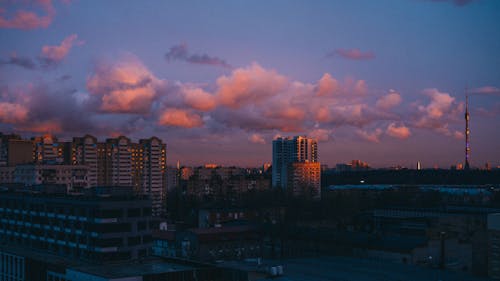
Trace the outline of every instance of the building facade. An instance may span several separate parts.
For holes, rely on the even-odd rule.
[[[495,280],[500,280],[500,213],[495,213],[488,216],[488,238],[489,242],[488,265],[488,271],[489,277]]]
[[[318,163],[318,151],[317,140],[303,136],[296,136],[294,137],[283,138],[279,137],[273,141],[272,172],[272,186],[284,189],[288,188],[289,181],[290,177],[287,175],[291,170],[293,163]],[[314,181],[319,180],[319,179],[314,179]]]
[[[131,190],[125,191],[121,188],[117,191],[108,189],[93,189],[77,195],[71,195],[64,190],[52,189],[41,189],[5,190],[0,191],[0,243],[42,250],[59,256],[94,261],[132,260],[147,256],[152,243],[151,236],[151,204],[149,198],[133,196]]]
[[[289,165],[288,178],[288,188],[293,196],[304,196],[308,198],[315,199],[321,199],[321,168],[320,163],[316,162],[308,163],[310,162],[296,162]]]

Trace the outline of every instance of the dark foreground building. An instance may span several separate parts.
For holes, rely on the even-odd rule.
[[[241,280],[238,271],[219,268],[201,263],[155,258],[151,258],[152,234],[151,200],[146,197],[135,195],[131,188],[96,188],[87,190],[83,193],[68,194],[63,186],[41,186],[17,189],[0,188],[0,280],[25,281],[111,280],[152,280]]]

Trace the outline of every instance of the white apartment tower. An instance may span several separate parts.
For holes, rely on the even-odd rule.
[[[314,163],[318,162],[318,153],[317,140],[303,136],[296,136],[285,138],[279,137],[273,141],[273,151],[272,174],[272,187],[279,187],[286,189],[288,182],[288,177],[287,175],[290,165],[297,162],[302,163]]]

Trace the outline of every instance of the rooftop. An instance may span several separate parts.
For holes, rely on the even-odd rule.
[[[255,262],[253,267],[248,264],[250,263],[238,262],[221,263],[222,266],[236,269],[260,272],[266,267],[278,265],[283,265],[283,276],[276,278],[264,278],[259,280],[290,280],[294,281],[303,280],[313,281],[326,280],[346,280],[369,281],[404,280],[420,281],[437,280],[476,281],[489,280],[472,276],[466,273],[460,272],[443,271],[436,269],[419,267],[417,266],[391,263],[372,260],[343,257],[322,256],[322,257],[278,260],[266,261],[259,267]]]

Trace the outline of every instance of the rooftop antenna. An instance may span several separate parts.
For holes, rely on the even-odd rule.
[[[468,90],[466,86],[465,93],[466,98],[465,119],[465,165],[464,170],[469,170],[470,169],[470,165],[469,161],[470,157],[470,130],[469,126],[470,118],[468,100]]]

